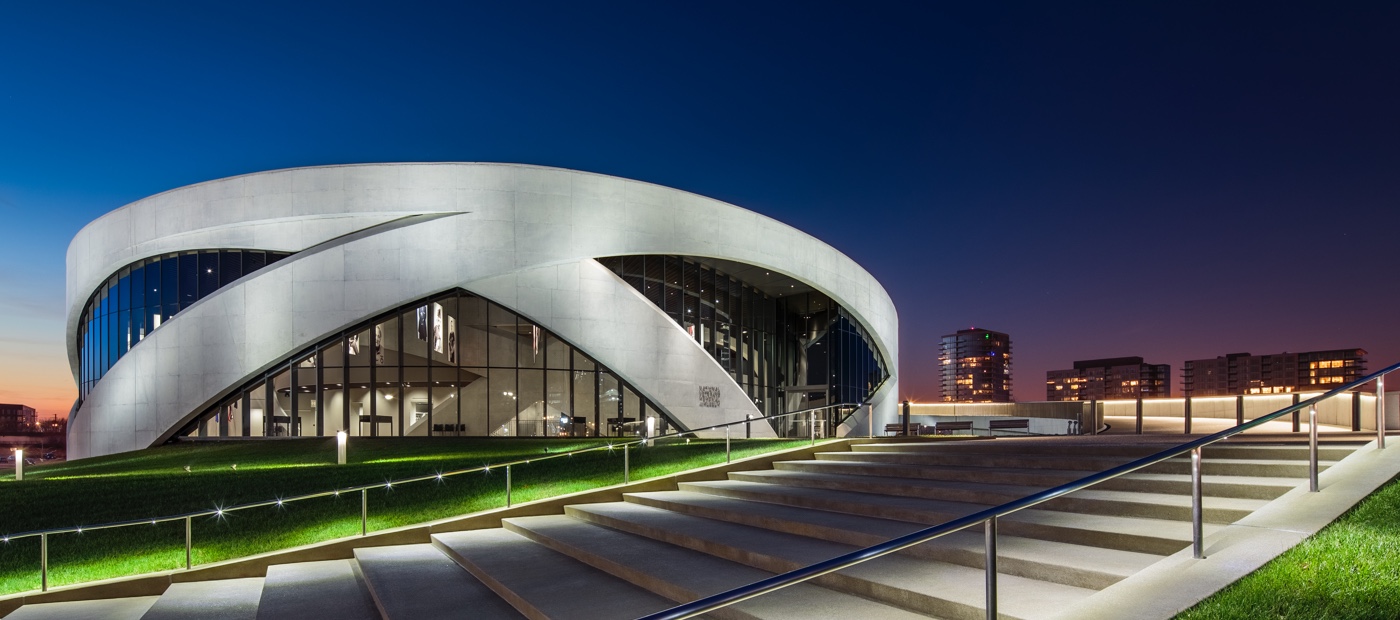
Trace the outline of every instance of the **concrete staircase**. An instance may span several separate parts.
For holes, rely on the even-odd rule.
[[[619,502],[567,506],[564,514],[504,519],[501,528],[433,534],[431,544],[359,548],[350,559],[271,566],[265,577],[174,584],[160,597],[25,605],[6,618],[14,620],[61,618],[229,619],[296,618],[633,618],[836,556],[1024,496],[1154,452],[1183,438],[1085,438],[862,444],[847,452],[818,453],[814,460],[778,462],[773,469],[732,473],[727,480],[681,483],[675,491],[629,493]],[[1190,545],[1189,461],[1177,459],[1002,518],[999,541],[999,605],[1003,618],[1048,617]],[[717,618],[983,618],[983,540],[979,527],[721,610]],[[1229,444],[1207,448],[1203,462],[1206,533],[1240,519],[1306,480],[1306,445]],[[1327,445],[1320,449],[1323,469],[1347,455],[1356,446]]]

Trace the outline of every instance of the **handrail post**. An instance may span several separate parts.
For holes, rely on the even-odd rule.
[[[1312,404],[1309,409],[1309,472],[1310,492],[1319,492],[1318,475],[1318,441],[1317,408],[1316,404]]]
[[[361,489],[362,503],[361,501],[362,512],[361,514],[362,536],[367,535],[367,489]]]
[[[1376,414],[1377,436],[1377,449],[1385,449],[1385,396],[1384,377],[1378,377],[1376,381]]]
[[[726,463],[731,463],[730,431],[730,427],[726,426],[725,429],[725,449]]]
[[[506,470],[505,500],[506,507],[510,508],[512,504],[512,472],[511,465],[507,463],[505,470]]]
[[[1296,433],[1300,431],[1300,415],[1299,410],[1295,409],[1291,415],[1292,432]],[[1295,392],[1292,396],[1292,405],[1298,405],[1300,401],[1300,395]]]
[[[41,591],[47,591],[48,587],[48,546],[47,542],[48,536],[47,532],[41,535]]]
[[[1191,434],[1192,424],[1192,397],[1188,395],[1184,400],[1184,434],[1189,435]]]
[[[1358,390],[1350,394],[1351,410],[1351,431],[1356,432],[1361,431],[1361,392]]]
[[[984,521],[985,545],[985,593],[986,619],[991,620],[997,620],[997,517],[993,516]]]
[[[630,444],[624,444],[624,484],[630,484]]]
[[[869,433],[868,438],[873,439],[875,427],[874,426],[875,422],[873,413],[873,404],[868,404],[864,406],[867,408],[868,425]]]
[[[1144,404],[1143,399],[1140,395],[1136,400],[1135,434],[1143,434],[1143,424]]]
[[[185,562],[187,570],[191,569],[192,565],[192,516],[186,516],[185,521]]]
[[[1201,467],[1202,447],[1195,447],[1191,453],[1192,475],[1192,520],[1193,542],[1193,554],[1195,559],[1204,559],[1203,532],[1203,516]]]

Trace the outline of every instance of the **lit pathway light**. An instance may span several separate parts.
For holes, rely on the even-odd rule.
[[[343,465],[346,464],[348,435],[346,431],[342,430],[336,433],[337,451],[337,464]]]

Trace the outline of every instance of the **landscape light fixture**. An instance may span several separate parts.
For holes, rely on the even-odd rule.
[[[20,448],[16,448],[14,451],[15,473],[15,481],[23,481],[24,455],[24,451]]]
[[[347,454],[347,447],[348,435],[346,431],[342,430],[336,433],[337,453],[337,464],[342,465],[346,464]]]

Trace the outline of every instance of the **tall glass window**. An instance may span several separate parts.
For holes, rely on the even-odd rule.
[[[259,435],[257,419],[266,419],[266,436],[330,435],[343,428],[358,436],[505,436],[572,437],[636,435],[644,430],[644,416],[661,416],[661,428],[671,423],[662,409],[580,350],[538,324],[484,298],[459,290],[416,302],[353,327],[285,360],[191,422],[185,432],[207,437]],[[249,426],[212,424],[208,421],[232,409],[251,411]]]
[[[753,284],[726,272],[725,265],[691,257],[647,255],[603,258],[598,260],[653,302],[703,347],[753,400],[761,412],[771,415],[831,404],[861,403],[868,399],[887,377],[884,363],[865,328],[829,297],[782,275],[736,263],[731,265],[738,272],[761,276]],[[628,417],[624,398],[623,413],[605,413],[603,417],[624,420]]]

